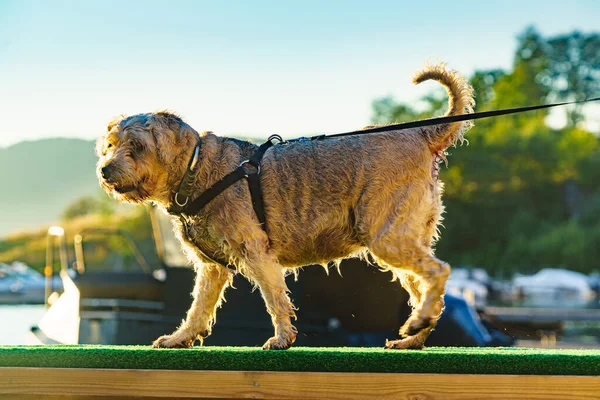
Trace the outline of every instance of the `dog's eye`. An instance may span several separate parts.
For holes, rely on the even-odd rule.
[[[107,148],[108,149],[112,148],[114,146],[110,143],[108,143]]]

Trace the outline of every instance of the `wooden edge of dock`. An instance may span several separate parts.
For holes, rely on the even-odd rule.
[[[600,399],[600,376],[489,375],[455,374],[346,373],[295,372],[197,371],[46,368],[19,368],[5,367],[0,369],[0,399],[95,399],[99,398],[136,399],[177,399],[200,398],[235,399],[323,399],[331,400],[378,399],[487,399]]]

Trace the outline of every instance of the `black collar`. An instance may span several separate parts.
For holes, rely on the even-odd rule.
[[[173,194],[171,201],[171,205],[168,210],[169,213],[176,214],[182,213],[190,200],[190,193],[192,185],[195,179],[195,176],[200,164],[199,160],[200,156],[200,151],[202,143],[202,138],[199,138],[197,143],[191,156],[185,173],[177,189]]]

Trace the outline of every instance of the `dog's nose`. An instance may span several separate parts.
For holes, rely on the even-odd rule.
[[[110,164],[107,165],[101,168],[101,174],[103,178],[107,181],[110,181],[114,172],[114,166]]]

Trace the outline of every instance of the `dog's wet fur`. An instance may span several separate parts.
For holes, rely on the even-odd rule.
[[[183,323],[173,334],[160,337],[154,343],[155,347],[189,347],[210,334],[217,310],[232,279],[232,271],[203,258],[199,249],[227,260],[260,289],[274,326],[274,335],[264,343],[264,349],[287,349],[294,343],[297,332],[291,321],[295,314],[284,278],[285,274],[300,266],[338,262],[344,258],[369,254],[383,270],[389,270],[410,295],[412,314],[400,330],[400,339],[386,342],[386,349],[420,349],[443,311],[443,297],[450,268],[448,264],[435,258],[433,250],[443,209],[441,199],[442,185],[437,176],[437,164],[449,146],[461,140],[470,123],[462,122],[400,131],[394,131],[317,141],[307,141],[275,146],[266,152],[261,167],[261,180],[267,221],[266,231],[261,227],[253,209],[247,183],[243,179],[223,192],[196,215],[187,217],[189,229],[185,232],[178,216],[173,218],[175,232],[197,273],[192,304]],[[135,203],[151,202],[166,210],[173,200],[173,195],[184,175],[196,144],[201,140],[199,165],[191,193],[194,198],[250,157],[258,147],[248,142],[217,136],[207,131],[199,133],[172,112],[157,112],[117,118],[108,125],[107,133],[97,141],[98,175],[101,186],[119,201]],[[448,116],[473,112],[474,103],[472,89],[464,78],[440,64],[427,67],[416,75],[414,83],[432,79],[444,84],[449,94]]]

